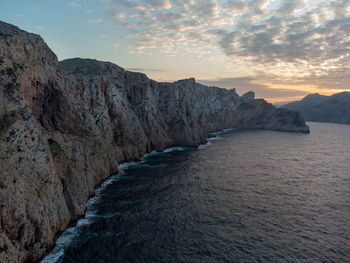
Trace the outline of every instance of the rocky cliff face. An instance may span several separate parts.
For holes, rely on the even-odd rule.
[[[195,146],[206,141],[206,136],[210,132],[226,128],[257,128],[308,132],[308,128],[298,114],[290,111],[276,108],[262,100],[255,100],[253,92],[240,97],[233,91],[197,84],[193,78],[172,83],[159,83],[149,79],[146,75],[127,71],[111,63],[85,59],[74,59],[63,61],[60,65],[55,55],[38,35],[28,33],[13,26],[0,21],[0,262],[27,262],[36,261],[43,257],[54,244],[56,236],[72,221],[83,215],[87,200],[94,192],[94,188],[110,175],[117,172],[118,163],[136,158],[154,149],[159,150],[176,145]]]
[[[331,96],[327,96],[316,94],[312,94],[308,95],[301,100],[286,104],[281,107],[291,110],[298,111],[305,119],[309,121],[324,122],[332,122],[350,124],[350,92],[340,92],[342,93],[337,93]]]

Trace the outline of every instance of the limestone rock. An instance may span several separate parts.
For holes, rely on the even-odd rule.
[[[287,110],[277,109],[263,100],[255,100],[251,93],[240,98],[235,91],[201,85],[193,79],[182,80],[174,83],[159,83],[150,79],[146,75],[127,71],[112,63],[86,59],[71,59],[59,63],[56,57],[40,36],[23,31],[13,26],[0,21],[0,262],[28,262],[40,260],[52,247],[56,237],[68,224],[84,214],[87,199],[94,193],[94,188],[110,175],[117,172],[118,163],[136,158],[154,149],[159,150],[176,145],[195,146],[206,141],[208,133],[226,128],[258,128],[307,132],[308,128],[298,114]]]
[[[251,101],[255,99],[255,93],[251,91],[250,91],[246,93],[241,96],[241,100],[247,101]]]

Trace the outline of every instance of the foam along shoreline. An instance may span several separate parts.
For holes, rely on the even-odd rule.
[[[101,196],[101,194],[107,186],[113,183],[118,181],[123,178],[125,170],[131,167],[143,168],[144,167],[154,167],[154,165],[145,164],[147,157],[154,155],[159,155],[179,151],[185,151],[193,149],[202,149],[213,144],[209,141],[221,140],[224,138],[217,136],[220,134],[226,134],[231,133],[238,130],[233,128],[225,129],[209,134],[216,137],[207,137],[207,143],[198,145],[197,147],[184,147],[180,146],[172,147],[167,148],[162,151],[157,151],[153,150],[152,152],[148,153],[141,157],[139,162],[132,161],[123,163],[118,166],[119,172],[116,174],[111,176],[107,179],[95,190],[95,194],[87,201],[86,211],[85,216],[77,221],[75,225],[64,230],[60,237],[56,240],[56,244],[51,253],[42,259],[41,263],[55,263],[59,261],[64,254],[64,249],[69,246],[76,236],[78,232],[78,229],[80,226],[90,224],[94,222],[94,219],[103,217],[105,218],[112,217],[117,214],[99,216],[95,215],[89,208],[98,201]]]
[[[237,131],[240,129],[234,128],[227,128],[216,132],[212,132],[208,134],[211,136],[214,136],[223,134],[228,133],[235,132],[233,131]]]
[[[3,189],[0,193],[0,199],[4,201],[0,220],[4,228],[0,236],[0,247],[7,248],[6,252],[0,253],[0,262],[35,262],[40,260],[52,249],[58,236],[69,226],[85,215],[87,200],[95,193],[95,189],[105,180],[117,172],[119,163],[136,159],[153,149],[161,150],[171,146],[196,146],[206,141],[207,132],[229,127],[236,127],[242,129],[259,129],[308,132],[309,128],[299,114],[285,109],[278,109],[262,99],[255,99],[253,91],[239,96],[234,89],[230,90],[202,85],[191,78],[177,81],[173,83],[158,82],[148,78],[145,74],[128,71],[112,63],[88,59],[75,58],[59,62],[56,56],[40,36],[26,32],[12,25],[0,21],[0,48],[2,52],[0,67],[5,68],[0,73],[0,99],[3,103],[0,113],[0,130],[2,150],[0,152],[0,179]]]

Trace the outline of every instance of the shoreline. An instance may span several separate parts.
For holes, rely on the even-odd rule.
[[[160,151],[153,150],[145,153],[142,157],[138,158],[128,161],[121,162],[118,166],[118,172],[109,176],[109,177],[102,181],[95,187],[94,194],[88,197],[84,214],[75,220],[71,221],[64,230],[57,233],[57,238],[55,235],[55,241],[54,245],[46,255],[35,263],[54,263],[58,261],[59,257],[63,255],[58,252],[56,257],[51,258],[47,259],[49,261],[44,261],[48,256],[53,255],[52,253],[56,246],[58,241],[68,229],[79,227],[79,220],[88,220],[87,212],[89,204],[91,200],[97,197],[98,192],[103,191],[106,186],[112,183],[113,179],[118,176],[125,166],[129,166],[130,164],[134,164],[141,163],[143,159],[150,155],[157,154],[162,154],[173,151],[180,151],[192,149],[203,149],[203,148],[211,145],[212,141],[220,140],[224,139],[218,135],[228,134],[243,131],[255,131],[259,130],[263,131],[267,131],[284,132],[300,134],[310,134],[310,133],[280,130],[258,129],[252,129],[226,128],[221,130],[210,132],[207,135],[206,142],[195,146],[180,146],[180,145],[168,147]],[[173,148],[175,150],[169,150]]]
[[[52,254],[58,243],[59,239],[63,237],[64,233],[69,229],[78,227],[81,220],[88,220],[88,216],[87,214],[88,208],[94,198],[98,198],[98,192],[103,191],[105,187],[112,183],[115,178],[122,172],[124,167],[130,166],[130,164],[134,164],[141,163],[143,159],[149,156],[158,154],[162,154],[174,151],[183,151],[193,149],[202,149],[207,146],[210,146],[212,141],[220,140],[222,139],[219,135],[227,134],[237,132],[242,130],[235,128],[228,128],[213,132],[209,132],[207,136],[206,143],[199,144],[196,146],[174,146],[168,147],[160,151],[153,150],[145,153],[142,157],[129,161],[123,162],[118,165],[118,172],[111,175],[95,187],[94,194],[89,197],[86,203],[85,213],[77,219],[70,222],[65,229],[59,232],[55,237],[55,242],[53,246],[47,254],[42,258],[35,263],[56,263],[63,255],[64,251],[60,250],[56,253]],[[137,162],[135,160],[141,160]],[[52,255],[52,257],[49,256]]]
[[[0,261],[11,262],[35,262],[44,258],[57,241],[64,230],[73,225],[86,214],[86,202],[95,195],[95,190],[118,171],[118,163],[132,161],[155,149],[161,151],[168,147],[180,145],[194,147],[207,142],[206,138],[210,131],[220,130],[227,127],[253,128],[299,132],[308,132],[308,128],[299,113],[276,108],[271,104],[262,99],[256,99],[253,91],[239,96],[234,89],[227,89],[200,84],[193,78],[184,79],[171,83],[158,82],[149,78],[145,74],[126,70],[116,64],[90,59],[74,58],[59,62],[55,54],[39,35],[29,33],[13,25],[0,21],[0,28],[4,33],[0,38],[4,60],[0,62],[6,69],[1,72],[5,86],[1,98],[4,102],[4,110],[0,117],[6,124],[2,130],[4,150],[1,155],[1,180],[5,189],[0,194],[4,202],[1,220],[6,227],[0,238],[1,246],[8,248],[5,253],[0,253]]]
[[[86,203],[85,213],[77,219],[70,222],[64,230],[59,232],[55,238],[55,244],[45,256],[35,263],[56,263],[64,253],[59,253],[62,251],[58,251],[58,253],[53,254],[52,253],[54,250],[57,245],[57,241],[61,238],[66,231],[71,228],[75,228],[79,226],[79,221],[84,220],[88,220],[87,211],[88,207],[92,200],[98,196],[98,192],[103,191],[105,187],[112,183],[115,178],[123,171],[123,168],[134,164],[142,163],[143,159],[151,155],[168,153],[174,151],[181,151],[193,149],[203,149],[203,148],[211,145],[212,141],[220,140],[224,139],[218,135],[228,134],[237,132],[242,131],[254,131],[259,130],[264,131],[286,132],[300,134],[310,134],[308,133],[296,132],[292,131],[260,129],[248,129],[230,128],[226,128],[221,130],[210,132],[207,135],[206,142],[195,146],[174,146],[168,147],[160,151],[153,150],[145,153],[142,157],[120,163],[118,166],[118,173],[112,174],[107,178],[99,183],[94,190],[94,194],[89,197]],[[51,255],[51,254],[54,256],[49,258],[45,262],[44,260]]]

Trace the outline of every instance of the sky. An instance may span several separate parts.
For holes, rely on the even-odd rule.
[[[75,57],[92,58],[104,61],[110,61],[128,70],[143,72],[157,81],[172,81],[192,77],[203,84],[231,89],[235,88],[240,95],[252,89],[258,98],[264,98],[271,102],[290,101],[299,99],[310,93],[318,93],[328,95],[343,91],[350,91],[350,0],[321,1],[317,0],[144,0],[0,0],[0,20],[17,26],[24,30],[41,35],[60,60]]]

